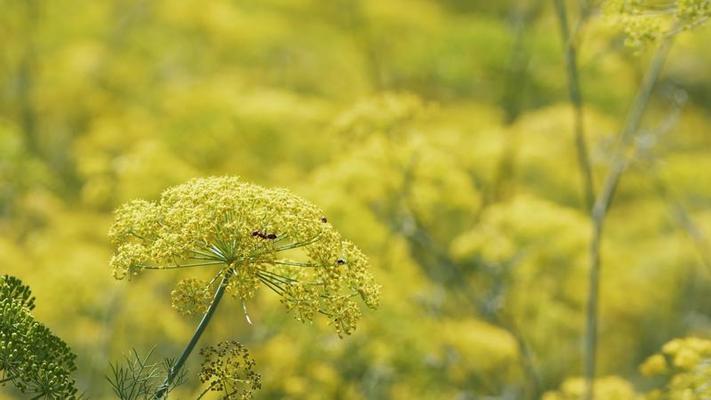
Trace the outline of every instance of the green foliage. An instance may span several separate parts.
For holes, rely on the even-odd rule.
[[[23,285],[20,280],[11,276],[0,276],[0,380],[1,384],[12,383],[20,392],[30,394],[33,398],[54,399],[77,399],[77,390],[71,374],[76,369],[75,356],[65,342],[55,336],[43,325],[35,320],[30,312],[34,306],[34,299],[28,286]]]
[[[21,280],[13,276],[7,275],[0,276],[0,297],[6,302],[12,302],[24,307],[31,312],[35,307],[35,299],[29,287],[23,284]]]
[[[125,358],[124,364],[111,364],[111,376],[107,376],[107,380],[116,396],[121,400],[145,400],[154,399],[156,392],[161,385],[166,374],[170,371],[174,364],[172,360],[167,359],[162,362],[151,363],[150,361],[153,351],[152,349],[145,357],[141,357],[135,349]],[[184,369],[171,384],[166,393],[172,392],[176,387],[184,383],[187,373]]]

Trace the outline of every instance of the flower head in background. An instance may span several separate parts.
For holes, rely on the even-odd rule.
[[[409,124],[422,116],[428,107],[420,98],[412,94],[404,93],[384,93],[379,95],[361,100],[355,106],[341,114],[334,123],[332,128],[335,133],[346,138],[350,142],[358,142],[373,134],[379,134],[388,136],[397,135],[407,128]]]
[[[284,189],[269,189],[247,183],[236,177],[211,177],[193,180],[165,191],[158,202],[138,200],[125,204],[116,211],[116,220],[110,230],[110,237],[117,249],[111,261],[114,275],[117,279],[134,276],[147,269],[215,268],[215,278],[210,282],[200,282],[193,279],[184,281],[173,291],[173,305],[183,313],[202,312],[219,277],[228,277],[227,291],[244,302],[252,297],[262,284],[280,295],[283,303],[301,321],[311,321],[317,312],[328,316],[339,335],[352,333],[361,311],[355,298],[359,298],[368,306],[375,309],[379,300],[379,287],[368,270],[368,259],[354,244],[342,238],[317,207]]]
[[[692,29],[706,22],[711,16],[711,0],[667,0],[655,1],[631,0],[607,0],[605,4],[606,13],[620,26],[624,29],[627,38],[625,43],[630,47],[639,49],[648,43],[656,41],[664,36]]]
[[[651,392],[649,399],[704,399],[711,398],[711,340],[694,337],[672,339],[662,347],[661,352],[652,355],[639,367],[644,376],[661,377],[664,386]],[[655,381],[660,382],[660,378]]]

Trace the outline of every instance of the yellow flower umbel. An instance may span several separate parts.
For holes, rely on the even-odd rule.
[[[647,398],[651,400],[663,399],[667,400],[704,399],[711,399],[711,340],[694,337],[672,339],[662,347],[662,351],[649,357],[640,368],[643,373],[648,376],[661,375],[663,385],[650,393]]]
[[[622,27],[627,37],[626,44],[634,48],[639,48],[666,35],[673,35],[682,31],[690,30],[705,23],[711,16],[711,0],[672,0],[658,1],[628,0],[608,0],[603,4],[607,14]]]
[[[193,180],[165,191],[158,202],[138,200],[123,205],[116,212],[116,220],[110,230],[110,237],[117,250],[110,262],[116,279],[134,276],[147,269],[216,268],[216,275],[210,284],[205,282],[203,288],[211,293],[219,277],[227,283],[226,290],[243,301],[250,299],[262,283],[282,297],[282,302],[300,321],[311,321],[315,313],[327,314],[339,335],[352,333],[361,311],[355,298],[360,297],[367,306],[376,308],[379,297],[379,287],[368,270],[368,260],[356,246],[339,235],[317,207],[284,189],[268,189],[244,182],[237,177],[212,177]],[[205,292],[195,284],[200,281],[191,279],[178,285],[173,294],[173,302],[182,313],[202,312],[206,306]],[[196,299],[192,305],[190,299]]]

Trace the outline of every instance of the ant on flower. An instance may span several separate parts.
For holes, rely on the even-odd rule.
[[[277,235],[274,233],[265,233],[258,230],[256,230],[252,232],[252,236],[255,237],[259,237],[263,239],[273,240],[277,238]]]

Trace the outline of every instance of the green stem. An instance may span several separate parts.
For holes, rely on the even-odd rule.
[[[585,400],[594,400],[594,382],[596,371],[596,362],[599,313],[598,309],[599,293],[601,241],[604,221],[623,173],[628,163],[624,153],[624,149],[638,131],[642,117],[651,97],[653,89],[673,41],[673,34],[665,37],[657,50],[630,111],[624,127],[620,134],[620,141],[613,165],[606,178],[602,189],[594,203],[592,213],[592,236],[590,244],[590,260],[588,296],[586,315],[585,358]]]
[[[168,375],[162,384],[156,392],[154,398],[157,400],[165,398],[171,385],[178,375],[206,328],[213,316],[223,296],[230,279],[235,271],[230,267],[221,281],[220,285],[216,291],[212,301],[196,329],[192,337],[188,343],[174,366],[170,370]]]
[[[527,31],[532,23],[539,14],[543,0],[537,0],[528,5],[526,1],[515,8],[510,27],[512,31],[513,41],[510,57],[506,66],[506,75],[501,106],[504,112],[504,125],[511,126],[518,119],[524,109],[525,97],[525,92],[530,55],[527,46]],[[485,204],[497,202],[508,193],[511,179],[515,173],[515,161],[517,150],[517,134],[513,130],[505,138],[505,143],[496,167],[495,174],[491,189],[485,200]]]
[[[520,354],[520,366],[527,379],[526,396],[523,398],[530,399],[536,399],[540,398],[541,384],[540,378],[534,363],[534,356],[528,343],[525,339],[522,332],[517,328],[513,321],[507,323],[503,317],[496,311],[492,319],[497,322],[513,336]]]
[[[196,399],[197,400],[199,400],[203,398],[205,394],[207,394],[210,390],[212,387],[213,386],[208,386],[208,387],[204,389],[201,393]]]
[[[26,19],[27,27],[25,37],[25,50],[22,56],[18,71],[17,82],[17,92],[16,97],[19,107],[19,122],[25,137],[25,143],[28,149],[35,154],[39,154],[39,145],[37,135],[37,110],[33,95],[35,89],[36,67],[36,50],[34,32],[38,25],[39,6],[36,1],[25,1],[26,9]]]
[[[567,12],[564,0],[554,0],[554,4],[558,17],[564,49],[569,98],[574,110],[574,128],[575,142],[579,167],[582,176],[586,211],[592,208],[594,200],[594,187],[592,171],[589,159],[586,139],[584,129],[584,120],[583,103],[580,85],[579,72],[577,60],[577,49],[575,43],[575,38],[570,34]],[[580,29],[580,25],[584,22],[586,13],[584,11],[579,25],[575,30]],[[580,6],[584,10],[587,8],[585,4]]]

